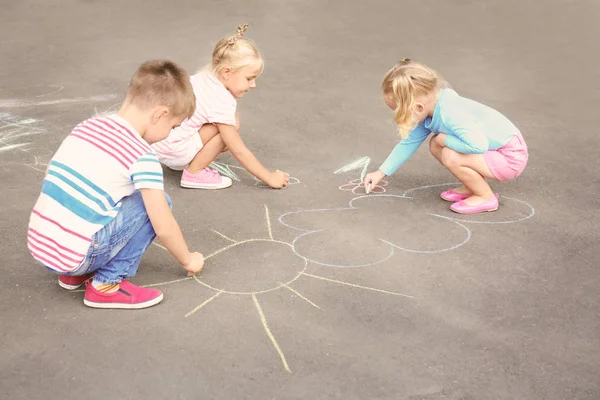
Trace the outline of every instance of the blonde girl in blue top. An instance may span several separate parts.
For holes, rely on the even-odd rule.
[[[450,207],[452,211],[465,214],[498,210],[498,195],[494,193],[485,179],[503,181],[513,179],[520,175],[527,163],[528,155],[527,145],[517,127],[498,111],[475,101],[462,97],[449,87],[435,71],[422,64],[404,58],[385,75],[382,86],[384,101],[394,112],[402,139],[377,171],[367,174],[364,180],[365,190],[371,185],[375,186],[385,176],[393,174],[405,161],[409,159],[432,132],[433,134],[429,144],[430,153],[464,185],[460,188],[448,190],[440,194],[442,198],[453,203]]]

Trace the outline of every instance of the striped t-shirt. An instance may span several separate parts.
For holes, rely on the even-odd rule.
[[[180,159],[188,155],[188,147],[193,136],[197,134],[200,128],[207,123],[214,124],[218,123],[235,126],[237,121],[235,116],[237,103],[235,98],[215,76],[209,70],[204,70],[190,77],[190,79],[196,99],[196,108],[194,114],[189,118],[183,121],[180,126],[172,130],[167,138],[152,145],[153,150],[156,152],[160,160],[167,159],[171,160],[176,159]]]
[[[77,125],[62,143],[50,162],[48,172],[43,182],[41,193],[31,213],[28,232],[28,247],[33,257],[44,265],[59,272],[73,271],[83,262],[88,252],[93,236],[113,219],[119,211],[122,199],[134,193],[136,189],[146,188],[164,190],[162,169],[152,148],[129,123],[118,115],[111,115],[106,117],[93,117]]]

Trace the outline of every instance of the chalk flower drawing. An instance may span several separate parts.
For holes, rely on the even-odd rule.
[[[477,219],[478,216],[467,218],[451,213],[437,214],[426,210],[418,196],[419,191],[446,186],[453,184],[440,184],[410,189],[401,195],[387,194],[375,194],[358,196],[349,201],[348,207],[328,209],[299,210],[281,215],[278,220],[284,225],[303,232],[292,241],[293,251],[299,256],[311,262],[322,266],[343,268],[372,266],[388,260],[396,253],[406,252],[427,254],[451,251],[465,244],[471,239],[472,235],[468,225],[472,223],[504,224],[518,222],[532,217],[535,211],[532,206],[523,201],[504,196],[500,197],[502,202],[511,203],[495,216],[489,217],[498,219]]]
[[[360,179],[355,179],[351,181],[346,184],[340,186],[339,189],[343,191],[347,191],[351,192],[356,195],[360,194],[364,194],[365,191],[363,183],[363,180],[359,178]],[[383,179],[382,179],[377,186],[371,186],[370,193],[374,194],[378,194],[385,193],[388,185],[388,181]]]

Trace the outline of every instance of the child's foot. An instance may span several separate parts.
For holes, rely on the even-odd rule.
[[[232,180],[228,177],[221,176],[218,172],[209,168],[206,168],[193,174],[184,169],[180,184],[183,187],[187,188],[210,189],[220,189],[230,187],[232,184]]]
[[[450,189],[441,193],[440,197],[444,200],[452,202],[456,202],[461,201],[467,198],[472,196],[472,194],[464,187],[460,187],[462,188],[454,189]]]
[[[78,276],[60,275],[58,279],[58,285],[67,290],[74,290],[78,288],[82,285],[88,280],[93,277],[95,273],[91,273]]]
[[[125,309],[140,309],[149,307],[157,304],[161,302],[163,298],[163,294],[160,290],[144,288],[133,284],[127,281],[121,281],[119,289],[113,292],[104,293],[96,289],[92,284],[88,282],[84,298],[84,304],[89,307],[96,308]]]
[[[498,194],[494,194],[490,199],[486,200],[478,196],[471,196],[464,200],[454,203],[449,207],[452,211],[463,214],[473,214],[483,212],[489,212],[498,210],[499,205],[498,198]]]

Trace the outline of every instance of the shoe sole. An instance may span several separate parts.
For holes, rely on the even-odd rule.
[[[190,183],[182,182],[181,181],[180,186],[185,188],[202,189],[214,190],[227,188],[233,185],[230,183],[226,185],[221,186],[217,185],[206,185],[194,183]]]
[[[78,285],[73,285],[67,284],[61,281],[59,277],[58,281],[58,285],[63,288],[67,290],[75,290],[79,288],[84,285],[85,281]],[[90,277],[88,280],[91,279]]]
[[[440,195],[440,198],[445,201],[452,202],[456,202],[461,201],[469,197],[469,196],[462,198],[458,200],[454,199],[449,199],[445,198]]]
[[[84,298],[84,304],[89,307],[93,308],[110,309],[141,309],[150,307],[155,305],[159,303],[163,300],[163,294],[161,294],[155,298],[142,303],[137,303],[133,304],[127,303],[98,303],[89,301]]]
[[[474,214],[485,212],[491,212],[496,211],[498,210],[498,206],[497,208],[486,210],[482,210],[475,212],[465,212],[457,211],[453,209],[450,210],[453,211],[453,212],[465,215]]]

